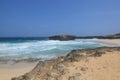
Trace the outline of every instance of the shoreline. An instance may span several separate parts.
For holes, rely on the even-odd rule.
[[[9,64],[3,64],[5,63],[1,64],[0,62],[0,80],[9,80],[14,77],[17,77],[24,74],[28,72],[28,73],[32,71],[30,70],[33,70],[36,65],[37,65],[38,61],[31,62],[23,61],[25,60],[18,62],[17,63]],[[97,40],[92,40],[93,42],[97,42],[102,43],[106,46],[116,47],[120,47],[120,39],[99,39]],[[50,61],[52,60],[47,60]],[[43,62],[45,62],[44,60]]]
[[[112,47],[120,47],[120,39],[98,39],[96,40],[92,40],[93,42],[97,42],[101,43],[105,46]]]
[[[98,48],[92,49],[74,50],[72,51],[67,55],[63,57],[60,57],[56,59],[47,60],[45,61],[41,61],[37,64],[35,68],[33,69],[28,73],[21,76],[12,78],[11,80],[33,80],[31,79],[38,80],[96,80],[97,77],[97,80],[119,80],[120,78],[120,63],[119,65],[120,57],[120,47],[100,47]]]

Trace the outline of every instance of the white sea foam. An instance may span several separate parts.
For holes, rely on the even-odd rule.
[[[90,40],[78,39],[75,40],[67,41],[50,40],[40,41],[41,40],[32,41],[17,43],[9,43],[3,42],[5,43],[0,43],[0,57],[10,57],[12,59],[20,59],[27,58],[25,59],[30,58],[51,58],[56,57],[67,54],[69,52],[74,49],[80,49],[89,48],[93,48],[101,46],[99,43],[94,42],[90,42]]]

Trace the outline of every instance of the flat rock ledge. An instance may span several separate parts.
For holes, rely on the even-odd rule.
[[[43,61],[39,61],[39,62],[34,69],[30,71],[31,72],[25,74],[21,76],[12,78],[11,80],[87,80],[85,79],[81,79],[80,75],[81,76],[82,74],[86,74],[85,73],[88,68],[88,67],[77,66],[72,63],[76,63],[82,60],[86,61],[86,63],[88,59],[86,58],[95,57],[99,57],[103,55],[104,54],[106,54],[106,52],[111,52],[116,51],[120,52],[120,47],[99,47],[101,48],[91,49],[75,50],[71,51],[69,54],[64,57],[59,57],[56,59],[49,60]],[[71,74],[70,72],[72,68],[73,70],[73,71]],[[71,68],[71,69],[69,68],[70,66]]]

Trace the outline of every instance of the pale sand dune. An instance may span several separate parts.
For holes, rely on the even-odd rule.
[[[11,80],[12,77],[19,76],[25,74],[27,72],[28,72],[34,68],[37,63],[28,63],[22,62],[24,63],[19,63],[13,64],[9,65],[11,64],[7,65],[9,64],[0,64],[0,80]]]

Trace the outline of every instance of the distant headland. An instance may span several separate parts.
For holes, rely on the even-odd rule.
[[[48,37],[50,41],[51,40],[62,40],[60,41],[69,40],[73,40],[77,38],[82,39],[90,39],[94,38],[103,39],[120,39],[120,33],[116,33],[118,34],[109,35],[101,36],[81,36],[67,35],[57,35]]]
[[[52,40],[63,40],[61,41],[66,40],[72,40],[76,39],[76,36],[70,35],[57,35],[55,36],[50,36],[49,39]]]

